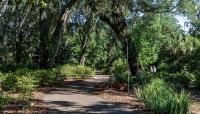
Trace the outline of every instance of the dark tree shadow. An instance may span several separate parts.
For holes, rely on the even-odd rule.
[[[101,83],[90,82],[82,80],[78,80],[76,81],[67,81],[63,83],[65,84],[62,84],[62,85],[55,88],[49,91],[46,91],[45,94],[67,94],[69,95],[70,93],[83,94],[98,94],[102,92],[103,91],[105,90],[101,88],[98,88],[98,85]]]
[[[47,114],[142,114],[142,112],[140,109],[134,108],[136,109],[131,109],[127,108],[127,104],[122,104],[124,103],[102,101],[96,102],[93,103],[88,106],[84,106],[76,103],[77,102],[59,101],[51,101],[47,102],[48,106],[49,106],[47,110],[48,110]],[[81,80],[77,80],[75,81],[65,81],[63,85],[59,87],[54,88],[52,91],[48,91],[44,93],[46,94],[50,94],[67,95],[79,94],[90,95],[96,95],[101,94],[104,89],[100,88],[98,88],[98,85],[102,83],[102,82],[98,83],[99,82],[93,82]],[[104,82],[104,83],[108,83],[106,82]]]
[[[90,106],[82,106],[75,104],[77,103],[66,102],[62,102],[58,101],[60,102],[50,102],[53,104],[57,104],[55,105],[66,107],[66,108],[68,107],[72,107],[75,109],[70,111],[66,111],[60,110],[58,108],[52,109],[54,108],[49,108],[47,113],[50,114],[143,114],[143,112],[141,110],[137,109],[127,109],[124,104],[112,102],[102,102],[94,104]]]

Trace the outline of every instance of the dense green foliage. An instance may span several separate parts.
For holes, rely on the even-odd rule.
[[[166,84],[163,80],[157,79],[153,80],[152,81],[152,82],[146,85],[140,93],[138,93],[139,97],[143,100],[145,104],[145,108],[148,110],[152,110],[154,113],[159,114],[187,114],[189,110],[189,106],[190,100],[189,96],[186,92],[182,91],[180,92],[182,93],[175,93],[175,91]]]
[[[157,70],[163,75],[162,77],[168,81],[170,81],[174,83],[175,84],[181,84],[185,86],[187,86],[192,83],[198,83],[199,76],[198,71],[199,73],[199,61],[198,57],[199,53],[200,42],[198,39],[191,37],[187,37],[183,38],[183,36],[179,36],[177,39],[173,39],[173,41],[168,41],[168,43],[161,48],[160,55],[159,59],[160,63],[158,66],[159,69]]]
[[[52,69],[52,70],[50,69],[48,70],[39,70],[33,71],[33,75],[31,76],[34,76],[38,82],[40,86],[53,86],[57,84],[64,79],[59,75],[58,74],[57,70],[56,69]]]
[[[172,73],[168,73],[162,72],[158,74],[157,75],[159,76],[156,76],[168,82],[173,85],[177,88],[179,89],[182,88],[188,88],[191,83],[195,81],[196,75],[195,75],[192,73],[185,71],[180,71],[182,72]]]
[[[52,69],[42,70],[36,70],[24,68],[20,69],[19,67],[15,72],[7,73],[0,73],[0,77],[1,87],[3,91],[15,92],[19,93],[19,95],[15,100],[23,102],[26,102],[33,98],[33,96],[32,92],[36,90],[40,85],[40,87],[47,86],[54,86],[58,84],[65,79],[70,77],[71,78],[76,78],[80,79],[88,78],[93,76],[95,72],[94,70],[88,67],[81,66],[77,65],[78,66],[72,65],[64,65],[56,69],[57,68]],[[1,107],[9,103],[11,98],[5,95],[4,92],[1,91],[0,98],[0,107]]]
[[[0,72],[0,81],[4,80],[5,78],[4,74]]]
[[[26,69],[20,69],[15,72],[11,73],[6,73],[4,77],[5,77],[3,81],[2,82],[2,86],[3,90],[8,90],[19,91],[30,90],[30,91],[34,89],[35,87],[40,86],[52,86],[58,83],[62,79],[58,74],[57,70],[32,70],[28,69],[24,68]]]
[[[6,95],[1,91],[0,92],[0,110],[4,105],[8,104],[11,100],[11,98]]]
[[[20,92],[21,92],[20,98],[23,102],[24,101],[28,100],[32,98],[32,94],[31,92],[37,87],[36,82],[38,80],[35,80],[31,77],[24,75],[25,76],[17,77],[17,80],[15,84],[16,88],[17,91]]]
[[[7,74],[6,78],[1,82],[1,86],[4,91],[15,90],[15,85],[16,87],[15,83],[17,82],[17,77],[15,77],[11,74]]]
[[[115,77],[115,81],[119,83],[128,83],[128,80],[130,84],[134,84],[134,80],[133,77],[130,76],[130,72],[128,71],[127,70],[128,67],[125,61],[123,61],[120,59],[116,61],[113,63],[114,68],[113,66],[112,71],[112,72]],[[129,72],[129,76],[128,78],[128,74]],[[129,77],[129,81],[128,79]]]
[[[75,78],[82,79],[89,78],[95,75],[95,71],[92,69],[91,68],[78,65],[69,65],[68,64],[61,66],[59,69],[59,71],[60,75],[64,77],[65,78]]]

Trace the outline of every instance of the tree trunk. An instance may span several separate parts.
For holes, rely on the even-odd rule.
[[[55,60],[55,58],[59,49],[61,40],[63,37],[66,27],[67,20],[69,15],[69,8],[70,8],[79,0],[66,0],[63,6],[62,7],[61,12],[59,18],[59,20],[56,27],[55,31],[53,32],[53,36],[52,36],[51,41],[52,47],[51,45],[52,50],[51,48],[50,61],[50,66],[51,68],[54,64]]]
[[[67,19],[69,14],[69,11],[67,10],[65,11],[64,11],[59,20],[57,24],[56,28],[52,37],[52,52],[50,56],[51,56],[50,61],[50,66],[52,67],[54,64],[56,55],[58,50],[60,46],[61,39],[63,38],[63,35],[65,31]]]
[[[31,6],[30,8],[29,6],[26,10],[25,14],[23,18],[19,23],[18,20],[20,20],[16,18],[16,27],[14,31],[15,31],[15,37],[17,40],[15,41],[16,47],[16,56],[15,60],[16,58],[16,63],[21,64],[26,63],[27,59],[28,56],[24,56],[29,54],[25,53],[24,53],[26,49],[24,48],[23,48],[25,44],[23,44],[25,38],[23,30],[23,28],[22,28],[25,23],[28,16],[29,16]],[[16,16],[18,16],[17,14],[19,13],[16,13]]]
[[[79,64],[84,66],[85,64],[85,57],[87,45],[88,39],[87,35],[84,35],[82,39],[81,48],[79,62]]]
[[[87,49],[88,42],[90,29],[91,29],[92,17],[92,13],[90,10],[89,15],[90,16],[88,16],[84,27],[83,28],[83,32],[84,30],[83,35],[81,41],[81,48],[79,61],[80,65],[83,65],[84,67],[86,57],[85,59],[85,57]]]
[[[81,53],[80,55],[80,59],[79,64],[83,66],[85,66],[85,61],[86,57],[85,59],[85,53]],[[83,51],[82,50],[82,52],[83,52]]]
[[[44,9],[44,8],[40,10],[40,45],[39,43],[40,49],[40,57],[39,64],[40,68],[48,68],[49,66],[49,52],[48,48],[49,38],[49,26],[47,13],[47,9]]]
[[[40,12],[40,68],[48,68],[53,66],[54,64],[55,58],[60,45],[60,42],[63,37],[64,32],[65,30],[67,19],[69,14],[69,10],[68,9],[72,7],[78,0],[66,0],[62,7],[59,17],[59,21],[58,21],[54,32],[53,33],[52,38],[49,37],[49,25],[47,13],[47,8],[42,8]]]
[[[139,69],[138,66],[137,55],[136,46],[131,37],[129,33],[128,34],[128,29],[125,18],[124,17],[122,12],[115,12],[113,11],[111,15],[103,14],[100,15],[100,18],[104,21],[108,23],[110,25],[117,35],[123,47],[124,56],[125,55],[129,54],[128,55],[128,57],[127,57],[130,70],[132,75],[135,76],[137,75]]]
[[[110,68],[111,68],[114,61],[116,57],[113,57],[112,54],[114,48],[114,44],[113,37],[112,35],[110,36],[111,38],[108,44],[107,45],[107,58],[106,62],[107,66],[106,71],[110,72]],[[109,32],[109,33],[113,33],[111,32],[113,31]]]
[[[137,59],[138,54],[137,56],[136,46],[132,39],[130,34],[128,32],[128,27],[126,23],[126,21],[123,14],[123,7],[121,7],[121,2],[115,1],[117,0],[112,0],[112,11],[110,12],[98,12],[99,15],[101,20],[105,21],[115,32],[123,47],[124,56],[125,55],[127,55],[128,62],[129,66],[132,76],[136,76],[138,74],[139,66]],[[90,5],[90,6],[94,12],[96,12],[98,11],[96,7],[96,5],[101,1],[97,1],[91,0]]]
[[[18,36],[18,41],[15,42],[16,46],[16,49],[15,60],[17,64],[23,63],[22,62],[23,48],[22,46],[23,38],[23,34],[21,31]],[[16,37],[17,37],[17,36],[16,35]]]
[[[128,62],[130,69],[132,75],[135,76],[138,74],[139,69],[139,65],[137,59],[137,55],[136,46],[134,42],[132,40],[129,34],[128,38],[129,36],[128,41],[127,45],[125,42],[125,46],[127,46],[127,47],[125,47],[124,46],[124,50],[127,50],[127,48],[128,47],[128,58]],[[125,51],[123,52],[127,53],[127,51]]]
[[[79,64],[84,66],[85,64],[85,60],[86,58],[85,57],[87,49],[88,41],[89,36],[87,35],[83,35],[83,37],[81,43],[81,49],[80,53]]]

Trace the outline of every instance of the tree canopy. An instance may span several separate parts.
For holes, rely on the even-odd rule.
[[[1,52],[1,63],[14,62],[21,64],[33,63],[42,68],[48,68],[56,65],[70,62],[89,65],[100,68],[111,67],[113,62],[119,58],[127,58],[132,75],[137,75],[139,70],[147,68],[149,65],[159,61],[159,55],[161,51],[161,47],[172,40],[183,38],[186,39],[189,37],[199,38],[199,10],[200,4],[198,0],[117,0],[54,0],[0,0],[0,20]],[[189,20],[186,24],[189,31],[186,33],[178,23],[177,16],[186,18]]]

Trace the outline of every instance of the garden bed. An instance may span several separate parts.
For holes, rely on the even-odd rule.
[[[126,94],[128,93],[122,92],[118,92],[114,90],[104,90],[106,91],[102,92],[103,93],[99,95],[104,99],[108,101],[121,103],[122,104],[126,105],[130,108],[136,110],[142,110],[144,106],[144,104],[139,100],[138,100],[136,96],[132,94],[128,95]]]
[[[20,114],[44,114],[46,111],[46,106],[43,100],[44,98],[43,93],[41,92],[36,91],[34,92],[33,93],[33,99],[32,99],[29,101],[24,102],[22,101],[13,101],[8,104],[9,105],[4,106],[0,112],[0,113],[5,114],[17,114],[15,113]],[[19,96],[19,94],[13,93],[11,95],[11,93],[8,95],[14,98]]]
[[[116,86],[112,86],[115,88],[109,88],[111,85],[104,83],[97,85],[98,90],[99,89],[103,89],[104,91],[99,94],[101,98],[102,97],[104,99],[112,102],[116,102],[126,105],[130,108],[137,110],[143,110],[145,113],[150,114],[151,114],[151,111],[145,110],[144,107],[144,103],[142,101],[138,100],[137,96],[132,93],[128,96],[127,95],[127,91],[120,91],[119,86],[121,84],[115,85],[117,84],[113,84]],[[194,91],[190,91],[192,100],[191,103],[190,108],[190,112],[193,114],[200,114],[200,91],[196,91],[192,90]]]

